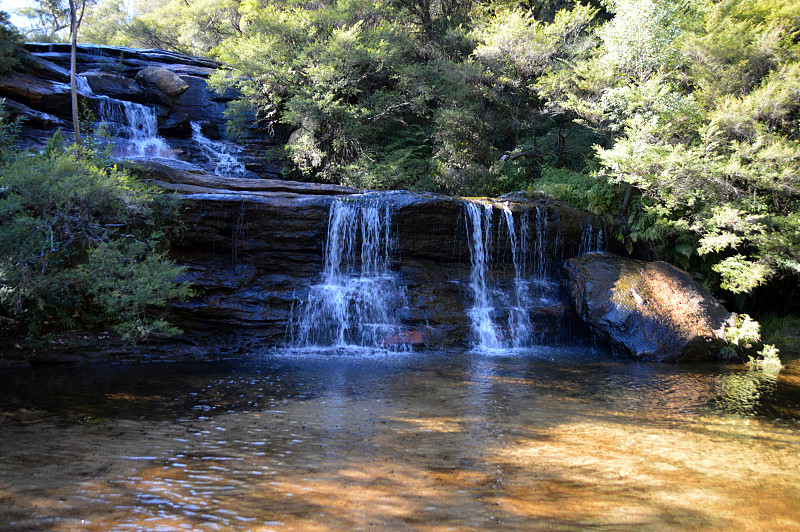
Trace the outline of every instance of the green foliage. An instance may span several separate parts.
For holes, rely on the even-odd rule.
[[[257,118],[256,111],[251,103],[247,100],[240,99],[231,101],[228,105],[225,111],[226,123],[226,135],[230,138],[240,140],[249,136],[249,129],[257,123]]]
[[[779,350],[773,345],[765,345],[758,353],[758,358],[750,357],[746,365],[750,369],[763,372],[765,374],[777,375],[783,366],[779,357]]]
[[[676,42],[681,33],[681,19],[686,8],[685,2],[667,0],[614,0],[609,2],[615,16],[599,31],[605,49],[601,57],[601,64],[615,73],[625,75],[633,80],[642,81],[659,72],[667,72],[675,68],[679,55],[679,49]]]
[[[21,117],[12,119],[4,104],[5,100],[0,98],[0,164],[4,164],[10,159],[15,157],[14,147],[19,135],[23,121]]]
[[[387,4],[358,1],[312,6],[292,3],[242,4],[240,8],[242,33],[226,39],[216,50],[218,57],[235,68],[216,77],[216,84],[235,84],[258,109],[258,116],[282,121],[293,131],[287,148],[299,178],[365,184],[380,188],[402,186],[421,187],[459,193],[495,191],[496,161],[540,123],[541,103],[520,75],[531,77],[532,69],[524,66],[528,58],[539,58],[538,68],[587,48],[586,30],[594,11],[581,5],[574,16],[558,14],[552,24],[539,23],[520,11],[511,11],[515,28],[504,22],[509,13],[497,11],[485,26],[475,20],[475,14],[459,3],[398,2]],[[501,58],[513,47],[524,49],[527,55],[512,65]],[[404,15],[409,15],[415,23],[407,24]]]
[[[746,314],[739,314],[725,330],[725,338],[727,345],[721,350],[720,355],[721,358],[730,360],[739,359],[745,355],[750,356],[761,341],[760,324],[756,321]]]
[[[11,23],[8,13],[0,11],[0,74],[8,71],[18,64],[18,60],[15,56],[15,52],[22,39],[20,34]]]
[[[150,311],[154,307],[164,307],[168,300],[188,295],[185,287],[175,285],[174,280],[183,270],[171,262],[165,253],[156,251],[158,233],[154,233],[149,242],[142,242],[129,238],[103,242],[89,252],[88,261],[78,267],[79,276],[86,281],[86,290],[93,304],[100,308],[106,317],[113,316],[111,326],[125,338],[142,338],[154,333],[172,335],[179,331],[162,318],[154,318]]]
[[[161,237],[158,227],[173,216],[176,205],[172,199],[101,160],[98,153],[74,148],[64,149],[55,137],[42,153],[21,152],[4,163],[0,173],[0,309],[4,332],[41,334],[79,328],[113,328],[124,337],[134,340],[155,332],[173,332],[155,313],[169,299],[186,297],[188,288],[172,281],[183,271],[156,249]]]
[[[611,212],[621,204],[625,189],[611,183],[602,175],[577,172],[567,169],[544,166],[541,177],[530,184],[530,191],[541,192],[577,207],[598,214],[605,214]]]
[[[737,316],[734,323],[726,329],[726,341],[730,344],[743,349],[749,349],[760,342],[760,324],[745,313]]]
[[[118,46],[124,46],[134,44],[127,29],[125,1],[121,0],[99,0],[93,8],[87,12],[81,25],[81,39],[86,42]]]

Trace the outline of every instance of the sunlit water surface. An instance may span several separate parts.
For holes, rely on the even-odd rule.
[[[0,530],[457,530],[470,529],[527,530],[800,529],[800,367],[791,364],[778,379],[736,368],[638,363],[595,352],[544,348],[536,350],[389,354],[371,351],[278,351],[231,363],[46,368],[0,373]]]

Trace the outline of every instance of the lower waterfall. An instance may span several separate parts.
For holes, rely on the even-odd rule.
[[[559,301],[558,292],[560,284],[551,271],[554,259],[548,238],[553,238],[553,229],[549,224],[546,211],[538,207],[520,212],[516,217],[510,205],[506,201],[498,204],[470,202],[466,204],[466,226],[471,260],[470,287],[472,305],[468,310],[476,348],[489,350],[530,347],[554,341],[553,327],[537,325],[531,315],[543,314]],[[495,223],[493,213],[498,207],[502,215],[501,221]],[[507,266],[508,262],[513,266],[513,273]]]
[[[324,258],[324,266],[321,282],[310,287],[307,297],[294,305],[289,326],[290,343],[293,347],[378,348],[401,350],[406,349],[398,340],[401,330],[396,311],[406,306],[405,289],[397,283],[395,273],[390,270],[390,254],[392,246],[391,222],[392,212],[390,203],[380,195],[335,199],[330,208]]]

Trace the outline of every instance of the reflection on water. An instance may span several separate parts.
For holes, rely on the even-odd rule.
[[[546,529],[783,528],[800,527],[799,368],[791,367],[779,378],[725,367],[661,365],[620,360],[602,353],[549,348],[481,353],[453,351],[417,353],[278,351],[238,363],[46,368],[0,373],[0,528],[24,530],[191,530],[464,529]]]

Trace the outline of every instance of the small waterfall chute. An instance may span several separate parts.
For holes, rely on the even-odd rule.
[[[601,252],[606,250],[604,228],[601,223],[593,224],[588,221],[583,228],[581,242],[579,248],[578,255],[581,255],[592,252]]]
[[[307,297],[293,308],[289,328],[292,347],[337,348],[377,348],[395,350],[405,350],[404,344],[393,340],[399,338],[401,331],[396,312],[407,305],[405,291],[390,268],[391,236],[391,205],[379,195],[334,200],[330,208],[322,278],[319,283],[310,287]]]
[[[98,114],[100,125],[110,137],[115,146],[115,155],[126,158],[146,157],[175,158],[174,153],[165,140],[158,135],[157,117],[154,110],[146,106],[132,102],[113,99],[103,96],[99,96]]]
[[[527,212],[521,216],[520,225],[520,234],[517,236],[513,213],[508,205],[503,205],[503,213],[510,244],[515,275],[513,283],[514,291],[514,301],[509,310],[508,326],[511,345],[515,347],[523,347],[529,345],[532,332],[532,327],[529,310],[532,305],[531,294],[526,270],[528,249],[527,243],[528,239],[528,219]]]
[[[476,345],[480,349],[491,350],[532,347],[542,344],[549,333],[548,326],[543,327],[531,318],[536,314],[557,314],[545,311],[559,299],[556,294],[559,284],[551,273],[553,261],[548,251],[555,246],[550,241],[553,237],[546,209],[537,206],[523,210],[516,216],[508,202],[498,204],[469,202],[465,205],[470,254],[470,289],[473,303],[468,312]],[[502,215],[496,223],[493,219],[493,211],[498,208]],[[505,265],[509,257],[514,273]],[[494,234],[498,242],[491,242]]]
[[[466,204],[467,214],[467,231],[469,236],[471,265],[470,282],[470,288],[473,298],[473,305],[468,311],[474,333],[477,339],[479,346],[488,349],[497,349],[502,347],[499,331],[492,317],[492,313],[494,309],[487,282],[487,273],[491,242],[492,216],[492,205],[488,204],[482,207],[476,203],[470,202]]]
[[[213,171],[215,175],[230,177],[243,177],[247,175],[247,171],[244,164],[239,161],[235,154],[242,150],[237,146],[211,140],[202,133],[201,125],[196,122],[191,122],[192,134],[192,140],[200,149],[203,154],[214,167]]]

